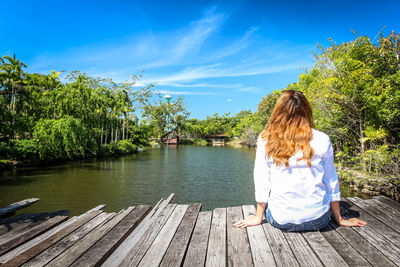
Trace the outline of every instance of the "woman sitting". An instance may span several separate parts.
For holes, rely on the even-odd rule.
[[[365,226],[367,223],[357,218],[345,219],[341,218],[339,202],[340,198],[339,184],[334,162],[334,155],[329,136],[322,132],[313,129],[311,105],[300,91],[289,90],[282,93],[267,124],[258,139],[254,171],[255,196],[257,204],[256,215],[237,222],[234,226],[242,228],[261,224],[264,213],[267,220],[271,225],[286,231],[305,231],[320,230],[328,225],[332,214],[337,224],[343,226]]]

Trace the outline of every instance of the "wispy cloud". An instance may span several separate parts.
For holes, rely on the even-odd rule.
[[[307,65],[310,61],[304,58],[304,48],[294,48],[287,44],[255,44],[257,33],[261,29],[257,26],[250,27],[235,39],[231,40],[224,40],[217,34],[223,30],[230,18],[230,14],[219,10],[215,6],[210,8],[199,18],[190,22],[186,26],[163,33],[149,31],[138,36],[131,36],[116,42],[72,48],[56,55],[48,54],[38,56],[32,65],[38,71],[43,72],[58,68],[70,70],[79,69],[93,76],[112,78],[117,81],[123,81],[129,78],[129,74],[136,74],[143,70],[147,71],[137,84],[139,86],[150,84],[160,85],[162,89],[169,87],[188,88],[181,91],[169,91],[168,94],[194,94],[203,95],[217,94],[213,92],[203,92],[193,88],[231,89],[238,92],[258,92],[259,87],[236,82],[229,83],[229,79],[220,80],[231,77],[238,78],[298,69]]]
[[[155,93],[163,94],[178,95],[220,95],[219,93],[211,92],[202,92],[186,91],[182,91],[164,90],[157,90],[159,91],[155,91]]]
[[[243,87],[243,84],[224,84],[216,83],[218,84],[204,83],[170,83],[167,85],[175,87],[183,87],[194,88],[198,87],[205,88],[233,88],[235,89]]]
[[[230,45],[221,49],[220,49],[209,57],[215,60],[222,58],[224,58],[228,56],[233,55],[243,50],[249,46],[251,36],[260,28],[258,27],[252,27],[248,30],[247,30],[241,38]]]
[[[229,16],[228,14],[220,12],[216,12],[216,7],[212,7],[201,19],[191,22],[187,29],[183,30],[183,34],[179,33],[175,36],[170,36],[169,41],[166,37],[164,40],[160,41],[166,49],[161,49],[159,56],[161,57],[144,65],[143,67],[148,68],[164,66],[180,63],[185,60],[191,60],[185,57],[198,55],[203,45],[212,33],[215,33],[225,22]]]
[[[251,76],[256,75],[263,74],[267,74],[290,70],[297,69],[302,66],[302,62],[295,62],[284,65],[277,65],[257,64],[255,67],[254,64],[245,64],[238,66],[232,66],[225,64],[218,63],[210,65],[194,67],[188,67],[183,70],[179,72],[166,75],[158,77],[152,77],[147,81],[161,85],[172,85],[178,82],[192,82],[198,80],[210,78],[233,77]]]

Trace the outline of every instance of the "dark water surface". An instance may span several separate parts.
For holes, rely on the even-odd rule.
[[[61,209],[71,210],[71,215],[78,215],[100,204],[107,204],[106,211],[118,211],[131,205],[146,204],[154,205],[159,199],[167,197],[171,193],[175,193],[173,203],[184,203],[199,202],[203,204],[202,210],[211,210],[218,207],[236,206],[246,204],[254,204],[254,187],[252,175],[255,153],[255,149],[243,149],[224,147],[179,146],[162,148],[126,156],[116,159],[106,159],[85,161],[69,162],[58,165],[45,167],[23,168],[12,170],[0,171],[0,206],[4,206],[13,202],[32,197],[38,197],[41,201],[22,211],[27,212],[34,212],[53,211]],[[354,195],[346,185],[341,185],[342,197]]]

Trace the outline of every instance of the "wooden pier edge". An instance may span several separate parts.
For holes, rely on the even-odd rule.
[[[0,218],[4,218],[14,214],[17,210],[27,207],[39,201],[41,199],[37,198],[31,198],[23,200],[11,204],[5,207],[1,208],[0,209]]]
[[[153,208],[148,205],[131,206],[117,213],[104,212],[105,205],[100,205],[80,215],[69,219],[65,216],[57,216],[32,223],[32,219],[16,222],[9,218],[0,220],[0,262],[1,266],[40,266],[176,266],[322,266],[400,266],[400,203],[381,196],[366,200],[350,197],[341,203],[343,216],[359,216],[369,224],[364,228],[350,227],[340,227],[333,222],[326,228],[320,231],[297,233],[285,232],[273,227],[265,221],[260,225],[243,229],[233,227],[234,222],[255,214],[255,205],[216,208],[212,211],[201,211],[201,203],[179,204],[170,204],[175,194],[171,194],[165,199],[161,199]]]

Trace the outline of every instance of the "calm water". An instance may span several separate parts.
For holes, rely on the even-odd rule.
[[[118,211],[131,205],[146,204],[154,205],[160,198],[166,197],[171,193],[175,193],[174,203],[202,202],[203,206],[202,210],[211,210],[217,207],[235,206],[245,204],[254,204],[254,188],[252,175],[255,153],[255,149],[242,149],[223,147],[212,147],[181,146],[156,149],[115,159],[111,159],[70,162],[54,166],[16,169],[0,172],[0,207],[30,197],[38,197],[41,201],[22,211],[27,212],[33,212],[54,211],[60,209],[70,209],[72,215],[77,215],[100,204],[107,204],[106,211]],[[352,193],[348,187],[342,186],[341,190],[344,197]]]

